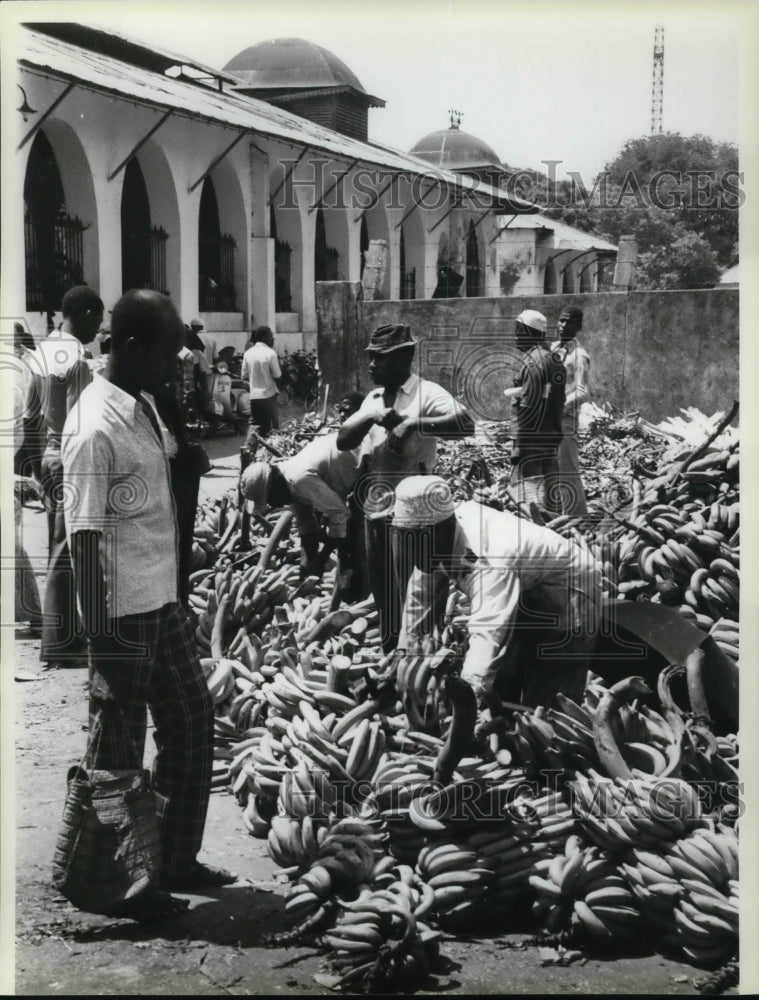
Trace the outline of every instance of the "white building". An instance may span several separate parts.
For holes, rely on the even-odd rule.
[[[25,254],[7,255],[3,270],[4,314],[24,318],[36,336],[42,336],[66,288],[83,281],[99,291],[107,309],[130,287],[151,287],[171,294],[185,322],[198,314],[220,344],[242,345],[252,324],[272,326],[282,347],[314,346],[316,326],[314,284],[316,280],[359,280],[370,240],[385,240],[388,260],[383,296],[431,298],[437,284],[441,236],[452,248],[452,259],[468,259],[466,294],[501,295],[502,226],[525,220],[535,207],[466,172],[436,166],[368,140],[368,111],[384,102],[367,94],[351,71],[327,51],[302,40],[281,40],[244,50],[221,71],[101,29],[73,23],[27,25],[18,30],[18,110],[11,117],[4,141],[15,149],[4,208]]]
[[[599,267],[616,257],[616,246],[591,233],[587,233],[538,213],[500,215],[482,254],[481,241],[473,237],[475,222],[467,219],[452,221],[440,231],[439,257],[464,277],[464,294],[483,294],[489,296],[592,292],[598,290]],[[450,127],[427,134],[409,152],[436,168],[445,169],[489,184],[507,186],[510,174],[501,164],[497,153],[484,141],[460,129],[460,117],[453,112]]]

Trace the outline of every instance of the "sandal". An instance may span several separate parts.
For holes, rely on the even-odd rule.
[[[172,873],[164,873],[161,882],[163,888],[172,891],[186,892],[201,889],[211,889],[225,886],[237,881],[237,876],[223,869],[218,868],[195,861],[190,866]]]
[[[159,890],[154,890],[126,903],[113,915],[120,917],[133,919],[141,923],[157,922],[175,918],[185,914],[189,907],[189,900],[178,898]]]

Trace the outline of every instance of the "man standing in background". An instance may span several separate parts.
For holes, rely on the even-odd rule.
[[[521,390],[515,399],[516,430],[511,459],[514,466],[512,481],[517,487],[519,498],[524,503],[536,502],[550,512],[557,514],[561,513],[561,505],[558,493],[558,450],[562,437],[562,418],[565,396],[565,374],[563,366],[548,349],[545,343],[546,317],[535,310],[524,310],[516,319],[516,346],[524,355],[523,364],[514,381],[514,387]]]
[[[270,328],[265,326],[261,326],[254,329],[251,335],[252,344],[244,353],[240,378],[249,380],[250,408],[250,428],[247,443],[249,447],[254,443],[253,434],[257,432],[262,437],[268,436],[272,429],[278,429],[277,397],[279,380],[282,376],[277,355],[273,348],[274,336]]]
[[[213,367],[217,354],[217,344],[215,338],[205,331],[204,323],[198,318],[194,318],[190,324],[191,329],[197,336],[203,346],[203,353],[209,369]]]
[[[93,341],[103,321],[104,305],[95,291],[86,286],[76,286],[65,293],[62,302],[63,324],[38,345],[37,362],[32,373],[26,407],[27,426],[31,427],[35,417],[41,414],[46,433],[45,449],[41,461],[41,478],[47,515],[49,551],[47,575],[43,603],[43,618],[40,658],[49,668],[85,666],[87,649],[79,628],[70,557],[65,531],[64,506],[67,501],[64,493],[61,451],[64,423],[82,391],[93,379],[85,354],[85,345]]]
[[[589,398],[589,382],[590,360],[588,353],[578,342],[577,333],[582,329],[583,311],[577,307],[567,307],[561,311],[557,324],[558,340],[552,344],[552,352],[563,363],[566,373],[566,391],[562,424],[563,437],[558,452],[558,459],[561,484],[562,514],[583,515],[587,513],[587,502],[580,471],[578,433],[578,418],[580,405]]]

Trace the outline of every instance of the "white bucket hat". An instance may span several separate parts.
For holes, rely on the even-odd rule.
[[[248,465],[241,475],[241,488],[244,498],[253,502],[255,510],[260,511],[268,505],[268,488],[271,472],[270,464],[263,462],[256,462]]]
[[[535,310],[529,309],[523,311],[517,316],[516,321],[544,335],[546,333],[547,323],[546,316]]]
[[[392,522],[394,526],[405,528],[416,528],[439,523],[452,516],[455,511],[455,505],[448,483],[440,476],[424,475],[407,477],[396,487]]]

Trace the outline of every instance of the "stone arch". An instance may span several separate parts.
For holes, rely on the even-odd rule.
[[[73,284],[84,282],[99,291],[99,230],[97,204],[91,166],[83,145],[71,126],[60,119],[50,118],[38,132],[30,146],[25,165],[24,199],[26,208],[25,241],[26,257],[34,249],[30,242],[42,240],[46,244],[43,254],[52,255],[50,262],[57,261],[54,266],[57,278],[40,298],[40,291],[30,287],[30,280],[35,280],[27,267],[27,308],[31,311],[58,311],[63,292]],[[41,189],[29,172],[39,170],[41,158],[49,161],[51,181],[55,177],[60,187],[53,180],[53,188]],[[69,224],[62,221],[64,215],[73,221]]]
[[[402,225],[405,271],[408,290],[413,285],[414,294],[408,297],[423,298],[425,286],[426,248],[425,233],[422,218],[422,210],[417,208],[406,218]]]
[[[483,281],[477,230],[472,220],[470,220],[466,237],[465,276],[465,289],[466,297],[477,297],[483,294]]]
[[[581,270],[579,278],[579,290],[581,293],[593,291],[593,274],[596,261],[593,257],[590,262],[585,263]]]
[[[350,244],[347,212],[346,208],[332,208],[319,206],[316,211],[315,280],[350,280],[351,276]],[[320,277],[320,260],[326,268],[327,277]],[[325,249],[327,254],[326,260],[324,254]]]
[[[247,259],[248,246],[245,203],[238,173],[230,162],[222,160],[205,180],[203,187],[207,191],[206,184],[210,183],[215,197],[220,241],[220,270],[224,272],[221,282],[230,286],[226,293],[219,296],[219,303],[216,307],[217,311],[246,311]],[[201,193],[201,211],[203,204],[203,194]],[[213,249],[208,246],[209,255]],[[200,218],[198,230],[200,238]],[[201,290],[201,302],[204,295]]]
[[[544,275],[543,294],[556,294],[557,290],[556,269],[554,262],[549,259],[546,263],[544,269]]]
[[[176,183],[169,160],[159,144],[151,140],[142,147],[135,157],[142,173],[148,196],[151,226],[153,230],[156,248],[163,242],[165,250],[163,273],[165,287],[157,290],[166,291],[178,304],[180,300],[181,278],[181,227]]]
[[[269,179],[272,196],[270,204],[269,229],[270,236],[275,239],[275,313],[298,312],[303,313],[303,270],[304,238],[301,212],[290,177],[284,180],[284,168],[276,162]]]
[[[574,291],[574,281],[573,266],[570,260],[563,265],[562,284],[562,294],[572,294]]]
[[[363,213],[361,224],[365,223],[369,241],[376,240],[384,240],[386,244],[386,260],[388,264],[385,269],[385,275],[380,289],[382,298],[390,298],[390,269],[389,264],[390,242],[390,228],[386,210],[383,203],[379,202]]]

